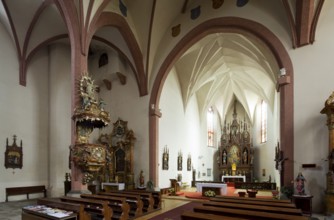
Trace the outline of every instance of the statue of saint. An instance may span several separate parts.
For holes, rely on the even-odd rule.
[[[303,173],[299,172],[297,177],[296,178],[296,189],[298,194],[301,195],[305,195],[305,187],[304,182],[306,182],[306,180],[302,174]]]
[[[144,187],[145,183],[143,172],[142,170],[141,170],[139,178],[139,185],[140,187]]]

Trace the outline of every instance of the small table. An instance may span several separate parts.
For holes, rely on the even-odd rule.
[[[303,213],[308,215],[311,216],[312,216],[312,200],[313,196],[311,195],[292,195],[292,201],[296,206],[296,208],[301,209]]]
[[[242,178],[244,183],[245,181],[246,183],[246,176],[240,176],[242,175],[238,176],[222,176],[222,181],[223,183],[225,179],[231,179],[238,178]]]
[[[119,190],[124,190],[125,188],[125,183],[115,183],[107,182],[103,182],[101,188],[105,190],[106,190],[105,187],[106,186],[108,187],[109,185],[109,188],[116,187],[118,191]]]

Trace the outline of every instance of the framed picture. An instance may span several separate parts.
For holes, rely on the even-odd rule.
[[[17,146],[16,141],[16,135],[14,135],[13,138],[13,143],[12,145],[8,145],[8,137],[6,141],[5,161],[5,168],[13,168],[13,169],[17,168],[22,169],[23,163],[23,156],[22,145],[22,141],[21,139],[20,146]]]
[[[187,171],[191,171],[191,157],[192,156],[188,155],[187,164]]]
[[[182,152],[179,152],[177,162],[177,169],[178,171],[182,171],[182,159],[183,161],[182,156]]]
[[[167,147],[167,145],[164,149],[163,153],[162,164],[162,170],[168,170],[169,168],[169,151]]]
[[[210,177],[211,175],[212,169],[211,168],[207,168],[207,176]]]

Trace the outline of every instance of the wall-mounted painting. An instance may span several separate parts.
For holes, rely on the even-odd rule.
[[[207,168],[207,176],[210,177],[212,172],[212,169],[211,168]]]
[[[169,151],[166,145],[164,148],[162,162],[162,169],[164,170],[168,170],[169,168]]]
[[[191,171],[191,156],[189,153],[187,161],[187,171]]]
[[[6,141],[5,161],[5,168],[13,168],[13,169],[17,168],[22,169],[23,164],[23,160],[22,141],[21,139],[20,146],[17,146],[16,141],[17,136],[15,134],[13,137],[13,143],[12,145],[8,145],[8,137]]]
[[[179,152],[177,162],[177,166],[178,170],[177,168],[178,171],[182,171],[182,159],[183,161],[182,156],[182,152]]]

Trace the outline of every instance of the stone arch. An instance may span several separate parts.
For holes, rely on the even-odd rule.
[[[224,17],[222,18],[216,18],[208,20],[200,24],[188,32],[175,46],[168,55],[160,67],[155,79],[151,93],[149,105],[149,156],[150,160],[149,164],[150,174],[150,179],[156,184],[158,184],[158,163],[157,158],[159,158],[158,151],[159,142],[158,137],[159,120],[160,114],[154,110],[158,108],[161,92],[165,81],[169,72],[174,64],[180,57],[183,53],[195,43],[204,37],[210,34],[219,32],[232,33],[236,33],[257,38],[261,42],[266,45],[273,55],[280,69],[285,68],[287,77],[291,80],[283,86],[278,84],[278,88],[280,92],[280,144],[281,148],[284,153],[284,157],[288,159],[284,165],[284,174],[281,180],[281,185],[290,185],[294,175],[293,164],[294,153],[293,150],[294,146],[293,125],[293,68],[291,60],[288,53],[278,38],[267,28],[261,24],[250,20],[236,17]],[[156,106],[155,109],[150,108],[150,106]]]

